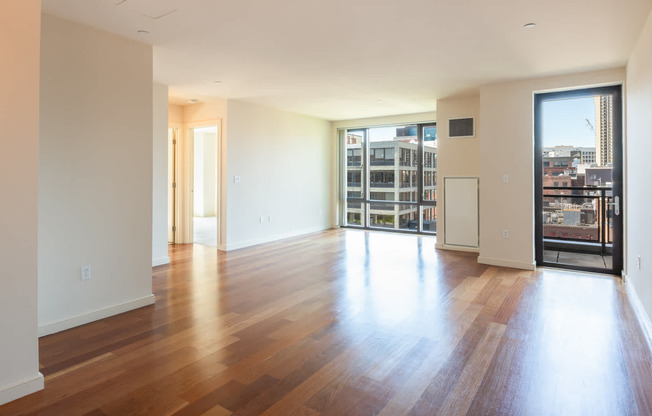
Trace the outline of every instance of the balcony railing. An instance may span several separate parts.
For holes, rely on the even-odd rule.
[[[370,163],[371,166],[393,166],[395,162],[394,159],[387,159],[385,160],[371,160]]]
[[[613,244],[613,235],[611,211],[608,207],[612,198],[612,187],[546,187],[543,190],[543,234],[545,246],[564,246],[568,248],[572,247],[574,251],[590,252],[599,251],[602,255],[606,254]]]
[[[394,182],[371,182],[370,185],[371,188],[392,188],[395,186]]]

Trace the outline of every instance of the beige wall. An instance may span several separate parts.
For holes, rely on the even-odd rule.
[[[479,262],[528,269],[534,268],[534,189],[533,163],[534,153],[533,130],[533,97],[535,92],[540,92],[619,83],[625,80],[624,68],[609,70],[510,82],[485,86],[480,90],[480,119],[478,125],[481,130],[480,148],[480,253]],[[509,229],[509,239],[503,239],[502,229]],[[509,183],[503,183],[503,174],[509,174]]]
[[[227,189],[227,249],[234,249],[287,237],[330,228],[331,209],[334,205],[331,199],[331,182],[333,169],[330,122],[322,120],[237,101],[228,100],[228,131],[227,136],[228,159],[227,174],[224,183]],[[240,183],[233,183],[234,176],[240,176]]]
[[[168,147],[168,87],[161,84],[153,84],[153,153],[152,157],[153,171],[152,226],[152,266],[160,265],[169,263],[167,231],[167,219],[168,165],[167,155]]]
[[[444,203],[444,177],[465,176],[478,177],[480,173],[480,161],[479,144],[482,139],[482,127],[479,123],[479,110],[480,104],[479,97],[470,97],[468,98],[450,98],[437,101],[437,132],[438,152],[437,163],[437,205],[438,209],[437,248],[444,248],[445,234],[444,220],[445,216]],[[448,120],[454,118],[466,118],[475,117],[475,137],[469,138],[449,138],[448,129]]]
[[[626,269],[629,280],[634,286],[648,315],[652,315],[652,282],[650,278],[652,271],[652,222],[650,222],[650,207],[652,207],[652,195],[649,191],[652,174],[652,166],[650,162],[652,154],[652,13],[651,13],[634,49],[627,66],[627,87],[626,91],[627,103],[627,147],[626,151],[627,159],[626,172],[628,201],[626,222],[628,255],[626,259]],[[641,256],[641,269],[638,268],[638,256]]]
[[[39,180],[39,330],[43,335],[154,302],[151,287],[152,245],[152,194],[153,114],[152,47],[61,19],[43,15],[41,57]],[[80,281],[80,268],[85,265],[92,266],[92,279]]]
[[[5,3],[0,18],[0,54],[2,61],[0,68],[0,138],[3,156],[0,165],[0,174],[3,186],[3,197],[0,206],[0,262],[2,269],[0,273],[0,390],[0,404],[4,403],[43,388],[43,378],[39,373],[37,327],[37,283],[38,133],[40,0],[24,0]]]
[[[184,118],[183,115],[184,111],[184,107],[180,105],[170,104],[168,106],[168,122],[170,126],[178,126],[183,123]]]

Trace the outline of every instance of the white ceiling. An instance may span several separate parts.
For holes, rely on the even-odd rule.
[[[154,45],[154,80],[170,86],[170,95],[178,99],[217,97],[238,99],[331,120],[433,111],[438,98],[473,93],[482,84],[505,80],[624,66],[652,5],[652,0],[231,0],[43,0],[43,12],[55,15]],[[536,29],[524,29],[523,25],[530,22],[537,23]],[[137,34],[139,28],[151,32],[146,38]]]

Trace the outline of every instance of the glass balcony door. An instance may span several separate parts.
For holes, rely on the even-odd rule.
[[[344,135],[344,147],[346,154],[346,188],[344,197],[345,205],[344,226],[411,232],[436,233],[436,129],[435,124],[398,126],[372,127],[363,129],[347,130]]]
[[[621,86],[615,86],[535,95],[535,158],[536,260],[538,265],[621,275],[623,261],[622,136],[622,119]]]

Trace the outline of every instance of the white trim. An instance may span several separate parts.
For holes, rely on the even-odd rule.
[[[39,372],[34,377],[20,381],[10,385],[0,387],[0,405],[4,404],[33,393],[44,389],[44,376]]]
[[[249,240],[239,243],[233,243],[231,244],[227,243],[225,251],[229,251],[253,246],[285,239],[304,235],[317,232],[324,231],[330,228],[326,226],[318,226],[289,233],[258,238],[256,239]]]
[[[149,305],[155,304],[155,296],[152,294],[147,296],[127,302],[87,313],[70,318],[57,322],[39,326],[38,331],[39,337],[45,336],[79,326],[102,319]]]
[[[477,247],[460,246],[443,244],[436,244],[435,247],[437,249],[467,252],[479,253],[479,248]]]
[[[652,322],[640,299],[634,286],[628,276],[625,276],[625,287],[632,306],[640,324],[647,342],[648,347],[652,352]]]
[[[161,265],[165,265],[170,263],[170,258],[166,256],[161,258],[155,259],[152,260],[152,267],[160,266]]]
[[[536,269],[536,263],[521,262],[501,259],[491,258],[479,256],[477,261],[478,263],[496,266],[503,267],[513,268],[526,270],[530,270],[532,271]]]

